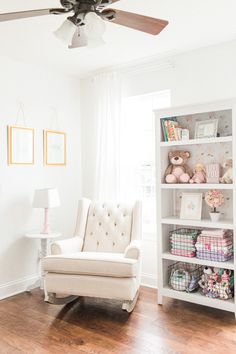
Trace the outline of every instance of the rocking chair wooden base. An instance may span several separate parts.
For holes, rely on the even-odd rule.
[[[65,305],[70,303],[79,298],[79,296],[69,295],[71,296],[62,297],[58,297],[57,298],[56,293],[49,293],[45,294],[45,302],[47,302],[51,304],[60,305]]]
[[[122,305],[122,310],[127,311],[129,313],[131,313],[133,310],[135,306],[139,295],[139,291],[137,291],[137,292],[134,299],[129,301],[125,301]]]

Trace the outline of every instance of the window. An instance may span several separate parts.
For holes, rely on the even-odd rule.
[[[156,207],[155,184],[155,130],[153,110],[170,106],[170,90],[138,96],[124,98],[122,104],[121,134],[120,169],[120,192],[122,200],[128,199],[142,199],[143,203],[143,225],[145,234],[154,234],[155,230]]]

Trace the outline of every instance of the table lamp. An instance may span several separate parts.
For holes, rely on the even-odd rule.
[[[49,223],[49,208],[52,208],[60,206],[60,200],[58,192],[59,191],[55,188],[50,188],[46,189],[41,189],[35,190],[33,202],[33,208],[44,208],[45,210],[45,214],[44,225],[43,229],[41,233],[44,234],[49,234],[51,233]]]

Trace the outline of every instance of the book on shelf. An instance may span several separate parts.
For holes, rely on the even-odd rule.
[[[180,133],[179,129],[179,125],[176,119],[176,117],[171,117],[167,118],[164,118],[161,120],[162,128],[163,135],[164,141],[171,141],[180,140],[179,137]]]

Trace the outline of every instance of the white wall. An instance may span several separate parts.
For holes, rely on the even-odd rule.
[[[137,71],[124,74],[124,91],[126,95],[131,96],[143,94],[167,89],[171,89],[171,100],[173,106],[204,102],[221,99],[236,97],[236,41],[205,48],[174,56],[167,59],[173,63],[173,67],[157,70],[153,70],[153,61],[149,71],[147,66],[143,71],[143,64],[139,74]],[[88,78],[81,81],[82,126],[83,130],[82,148],[83,154],[83,191],[85,196],[92,197],[93,192],[90,178],[94,172],[94,149],[93,140],[94,124],[91,119],[90,109],[89,92],[90,79]],[[154,240],[148,239],[144,243],[143,282],[153,285],[156,281],[156,249]]]
[[[81,162],[80,139],[79,88],[78,81],[68,77],[49,73],[36,67],[19,63],[4,57],[0,57],[1,78],[0,83],[0,298],[24,289],[26,285],[37,277],[37,249],[39,245],[38,241],[31,240],[24,238],[25,232],[32,230],[40,230],[43,219],[43,210],[32,210],[31,205],[34,189],[54,186],[58,187],[61,199],[61,207],[50,210],[50,216],[52,229],[58,230],[65,238],[73,234],[75,223],[77,202],[81,195]],[[15,124],[16,120],[18,105],[21,100],[24,104],[27,122],[28,126],[35,128],[35,166],[7,166],[7,125]],[[43,167],[43,130],[46,128],[66,131],[68,139],[67,152],[68,161],[66,167]],[[57,108],[59,124],[53,123],[53,107]],[[22,116],[18,123],[22,124]]]

